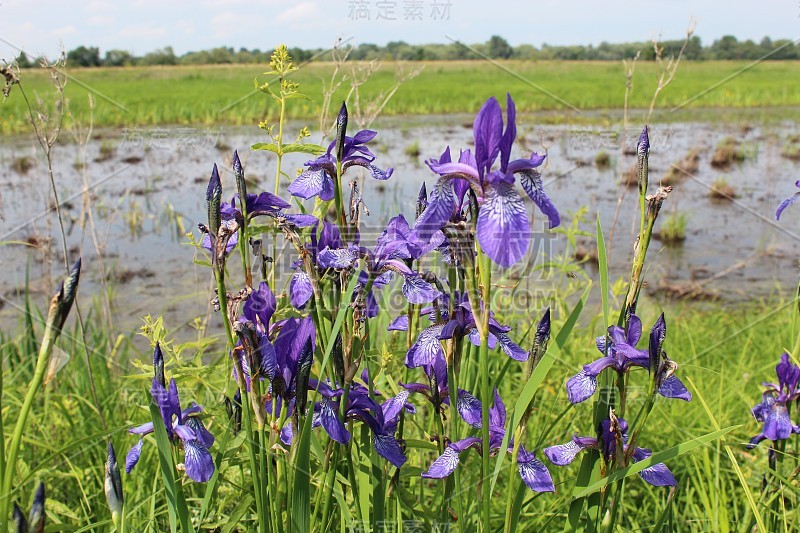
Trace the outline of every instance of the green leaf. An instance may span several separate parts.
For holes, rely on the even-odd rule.
[[[215,470],[205,488],[205,492],[201,506],[198,522],[198,527],[200,527],[210,507],[211,501],[216,497],[217,491],[217,486],[221,468],[228,445],[229,440],[232,434],[232,423],[228,423],[224,436],[218,444],[218,451],[215,460]]]
[[[728,444],[722,444],[734,468],[734,470],[739,480],[746,498],[754,515],[759,531],[763,533],[767,531],[763,518],[760,513],[754,497],[751,491],[746,478],[731,448]],[[684,376],[692,388],[695,396],[701,404],[712,423],[715,428],[719,429],[719,425],[717,421],[699,389],[695,385],[690,376]],[[721,441],[725,442],[724,437]]]
[[[274,143],[256,143],[251,146],[251,150],[263,150],[270,151],[277,154],[278,152],[278,146]]]
[[[343,323],[346,316],[347,312],[350,307],[345,305],[340,307],[331,331],[328,337],[330,339],[335,339],[341,329]],[[352,301],[352,297],[358,282],[358,275],[352,275],[346,291],[341,301],[346,302]],[[321,368],[327,368],[328,361],[333,349],[335,342],[328,342],[322,362]]]
[[[499,450],[507,450],[510,439],[518,426],[536,391],[554,363],[572,331],[585,305],[591,287],[589,283],[556,337],[555,342],[550,344],[547,351],[534,370],[524,387],[514,407],[511,425],[507,429]],[[498,453],[491,483],[491,491],[493,492],[506,453]]]
[[[304,94],[296,92],[292,93],[290,93],[285,95],[285,100],[296,99],[302,99],[308,101],[313,101],[312,99]]]
[[[650,457],[644,460],[637,462],[619,470],[580,491],[575,495],[578,499],[599,491],[606,486],[612,483],[638,473],[647,468],[680,456],[701,446],[709,443],[724,436],[740,426],[731,426],[687,441],[679,444],[668,449],[654,454]]]
[[[170,526],[173,533],[177,532],[177,521],[180,521],[182,533],[193,533],[194,529],[190,519],[188,509],[181,485],[176,482],[175,475],[176,471],[172,455],[172,446],[166,431],[160,411],[152,399],[149,406],[151,414],[158,452],[159,462],[165,485],[169,514]]]
[[[238,531],[241,524],[241,520],[250,508],[254,500],[252,496],[245,493],[242,496],[237,505],[228,517],[226,525],[222,529],[222,533],[229,533],[233,531]]]
[[[251,150],[266,150],[277,154],[300,153],[304,153],[312,155],[320,155],[326,151],[326,148],[319,145],[308,143],[295,143],[285,144],[279,147],[276,143],[256,143],[251,146]]]
[[[289,144],[283,145],[283,154],[292,153],[304,153],[312,155],[320,155],[326,152],[326,148],[315,144],[310,144],[293,143]]]
[[[295,473],[292,490],[291,523],[291,531],[304,532],[310,531],[311,506],[310,501],[310,459],[311,437],[311,424],[312,416],[304,416],[302,428],[294,463]]]

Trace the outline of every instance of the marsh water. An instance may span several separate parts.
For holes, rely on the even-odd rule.
[[[205,189],[213,163],[220,165],[226,199],[235,189],[230,168],[233,149],[240,150],[252,191],[274,189],[274,158],[270,153],[249,151],[250,144],[266,140],[260,129],[162,127],[98,132],[87,144],[63,143],[53,149],[54,170],[70,257],[82,253],[85,271],[80,294],[86,300],[106,290],[114,325],[129,330],[141,324],[140,316],[163,314],[172,328],[182,328],[208,313],[211,273],[193,259],[204,259],[202,251],[186,244],[188,231],[199,237],[196,223],[205,221]],[[775,224],[774,211],[780,200],[794,193],[800,164],[780,154],[786,142],[797,131],[793,123],[733,126],[704,123],[679,123],[651,127],[651,191],[668,174],[670,167],[695,149],[699,155],[695,167],[679,173],[660,219],[685,218],[685,239],[679,242],[654,241],[647,268],[648,292],[651,296],[715,299],[724,304],[768,296],[796,285],[800,243],[799,212],[787,211],[784,221]],[[595,219],[598,212],[609,244],[612,278],[625,276],[637,222],[636,189],[621,183],[621,175],[635,163],[635,156],[623,154],[621,138],[612,130],[594,126],[535,126],[534,115],[521,119],[519,153],[544,150],[548,156],[543,172],[544,183],[566,226],[585,208],[579,227],[587,235],[577,235],[578,256],[586,259],[582,267],[593,277]],[[0,148],[0,215],[2,219],[2,254],[0,258],[0,313],[7,321],[17,319],[26,283],[36,304],[43,307],[55,281],[64,271],[60,232],[55,216],[46,211],[51,192],[46,163],[34,138],[5,138]],[[435,177],[423,162],[449,145],[455,150],[472,147],[471,116],[450,116],[382,119],[371,126],[380,132],[373,146],[378,166],[395,168],[393,177],[385,182],[363,179],[363,198],[369,210],[368,225],[376,231],[396,212],[413,220],[415,198],[423,181],[432,186]],[[535,264],[565,253],[569,242],[565,234],[545,235],[543,217],[528,203],[537,237]],[[715,148],[728,136],[737,141],[745,159],[720,167],[710,164]],[[730,187],[733,199],[711,199],[712,183],[722,178]],[[308,156],[287,156],[283,167],[292,177]],[[610,155],[607,165],[595,163],[601,151]],[[285,281],[289,263],[279,265],[279,273]],[[628,133],[630,146],[639,133],[632,128]],[[289,199],[284,178],[282,197]]]

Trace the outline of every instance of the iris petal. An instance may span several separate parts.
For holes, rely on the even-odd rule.
[[[534,202],[544,215],[548,217],[549,226],[551,229],[560,225],[560,216],[556,207],[545,193],[540,174],[533,170],[530,170],[521,172],[521,185],[528,195]]]
[[[199,441],[201,441],[206,448],[210,448],[214,442],[214,437],[206,428],[200,418],[194,417],[189,417],[186,421],[186,425],[193,430]]]
[[[185,453],[184,462],[185,467],[188,477],[197,482],[207,482],[213,474],[215,469],[213,459],[208,450],[200,440],[196,439],[184,442],[184,449]]]
[[[499,333],[494,333],[500,344],[502,350],[511,358],[518,361],[527,361],[529,356],[529,352],[523,349],[511,340],[506,333]]]
[[[781,402],[773,402],[765,417],[763,432],[766,437],[773,441],[786,439],[793,433],[793,427],[786,405]]]
[[[464,421],[476,428],[481,428],[482,424],[482,405],[480,401],[470,393],[462,389],[459,388],[457,400],[457,410]]]
[[[424,329],[420,334],[417,340],[407,353],[405,363],[407,367],[412,368],[433,363],[438,354],[443,354],[443,350],[439,339],[444,325],[435,325]]]
[[[513,143],[516,137],[516,125],[515,121],[516,117],[516,111],[514,102],[509,94],[507,94],[507,106],[506,111],[507,113],[506,128],[500,140],[499,145],[501,160],[501,168],[504,172],[507,168]]]
[[[677,481],[672,473],[664,463],[658,463],[642,470],[638,473],[642,479],[649,484],[655,486],[673,486],[677,485]],[[632,458],[634,462],[638,462],[648,458],[652,455],[651,450],[640,448],[635,448]]]
[[[659,388],[658,393],[667,398],[674,398],[686,401],[691,401],[692,395],[678,377],[674,375],[672,375],[663,382]]]
[[[574,437],[571,441],[562,445],[556,445],[544,449],[545,456],[554,464],[558,466],[565,466],[573,462],[577,455],[582,451],[588,448],[597,446],[597,439],[578,438]]]
[[[534,454],[526,451],[521,447],[518,456],[518,472],[525,485],[532,490],[536,492],[554,492],[555,490],[552,478],[548,469],[542,462],[535,458]]]
[[[455,204],[455,197],[452,183],[449,179],[441,178],[437,182],[432,192],[426,209],[415,223],[413,231],[413,235],[419,242],[428,243],[437,232],[442,229],[451,218]]]
[[[399,468],[406,462],[406,458],[398,441],[391,435],[373,433],[372,440],[373,446],[378,454],[398,468]]]
[[[477,237],[483,251],[496,263],[504,267],[509,267],[519,261],[524,256],[528,249],[530,238],[530,230],[525,206],[512,184],[500,180],[487,188],[483,204],[479,211],[476,228]]]
[[[249,320],[256,322],[256,317],[260,320],[262,326],[267,327],[277,307],[277,302],[274,294],[266,282],[262,281],[259,285],[257,289],[251,292],[249,297],[243,306],[243,315]]]
[[[304,199],[308,199],[317,196],[324,201],[331,201],[334,197],[334,183],[332,178],[326,170],[322,168],[312,168],[301,173],[290,185],[288,191],[293,195]]]
[[[125,471],[129,474],[139,461],[143,444],[143,440],[140,439],[129,451],[126,456],[126,462]]]
[[[349,441],[351,436],[336,412],[336,404],[328,399],[323,399],[320,403],[320,410],[318,414],[318,420],[330,437],[337,442],[341,444],[345,444]]]
[[[400,392],[396,396],[384,402],[381,406],[382,413],[385,421],[390,421],[395,420],[403,409],[409,397],[408,389]]]
[[[276,350],[266,334],[260,334],[258,348],[261,358],[261,370],[268,378],[271,382],[275,378],[279,371],[279,367]]]
[[[313,294],[312,282],[306,272],[300,269],[296,269],[293,275],[289,286],[290,300],[292,306],[298,309],[302,309],[310,299]]]
[[[322,250],[319,254],[318,261],[320,267],[325,268],[344,269],[349,268],[359,259],[359,254],[356,247],[352,247],[345,249],[333,249],[327,248]]]
[[[440,294],[439,291],[417,274],[413,274],[404,276],[404,282],[402,288],[402,293],[411,304],[421,304],[431,302]]]
[[[498,432],[504,431],[504,427],[506,420],[506,409],[497,389],[496,387],[494,390],[494,405],[489,410],[489,422],[490,430]]]
[[[775,214],[776,220],[779,220],[784,210],[796,202],[800,197],[800,192],[797,192],[792,196],[783,200],[779,205],[777,209]],[[800,187],[800,180],[796,181],[796,186]]]
[[[422,477],[426,478],[441,479],[447,477],[452,474],[460,463],[460,452],[451,445],[449,445],[445,450],[430,466],[427,472],[422,473]]]
[[[584,370],[582,370],[568,380],[566,384],[569,401],[574,404],[583,402],[593,395],[597,388],[597,379],[595,375],[591,375]]]
[[[494,162],[499,152],[503,126],[502,114],[500,105],[496,99],[493,97],[486,101],[476,116],[473,127],[473,131],[475,146],[475,155],[477,166],[482,176],[488,171]]]
[[[407,331],[409,326],[409,319],[408,315],[402,315],[397,317],[391,322],[387,328],[388,331]]]

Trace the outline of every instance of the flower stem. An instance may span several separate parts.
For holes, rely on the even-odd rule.
[[[454,345],[453,361],[447,365],[448,377],[448,389],[450,401],[450,415],[449,420],[451,440],[456,441],[460,439],[458,415],[456,410],[458,389],[457,374],[455,367],[455,361],[461,359],[461,351],[463,348],[463,343],[461,339],[457,339]],[[455,508],[456,514],[459,520],[463,520],[464,516],[460,497],[453,495],[452,490],[453,487],[461,487],[460,476],[460,470],[456,469],[453,475],[454,479],[454,483],[450,492],[445,494],[445,500],[449,502],[455,499]]]
[[[482,327],[479,330],[480,337],[479,360],[479,370],[482,407],[481,411],[482,457],[481,515],[482,531],[491,531],[490,517],[491,489],[489,481],[490,459],[489,411],[492,398],[491,384],[489,378],[489,348],[488,343],[491,288],[491,276],[490,263],[488,257],[484,255],[479,244],[477,259],[479,267],[480,287],[483,307],[480,317]],[[473,306],[480,308],[480,304]]]
[[[257,444],[254,436],[252,424],[252,408],[241,362],[238,356],[232,352],[235,345],[232,329],[227,311],[228,307],[227,294],[224,276],[224,267],[215,264],[214,272],[217,283],[217,292],[227,340],[227,349],[233,356],[235,375],[242,398],[241,402],[243,413],[242,417],[248,445],[250,460],[252,482],[257,512],[259,519],[259,531],[263,533],[266,529],[263,512],[263,502],[260,489],[263,484],[259,480],[259,472],[257,468]]]
[[[280,99],[281,105],[278,126],[278,135],[274,142],[278,148],[277,152],[276,171],[274,194],[278,197],[280,190],[280,182],[282,174],[283,138],[283,129],[285,118],[285,108],[286,98],[282,89],[280,92]],[[273,259],[270,271],[269,283],[270,287],[275,288],[276,270],[276,263],[278,254],[277,245],[277,233],[272,233],[272,249]],[[280,79],[281,88],[283,85],[283,76]]]
[[[22,437],[31,408],[36,395],[42,383],[49,361],[57,334],[52,322],[48,320],[41,346],[38,355],[33,377],[31,381],[18,416],[10,444],[3,474],[2,491],[2,503],[0,503],[0,520],[3,532],[7,531],[8,504],[10,500],[11,486],[16,468],[16,461]]]

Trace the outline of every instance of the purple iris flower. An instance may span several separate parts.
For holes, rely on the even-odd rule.
[[[785,209],[796,202],[800,197],[800,190],[793,195],[791,197],[787,198],[780,203],[777,209],[775,214],[776,220],[779,220],[781,215]],[[800,188],[800,180],[795,182],[795,186]]]
[[[270,382],[270,395],[276,399],[276,410],[280,411],[282,401],[291,401],[298,395],[302,396],[303,408],[308,387],[308,378],[316,344],[316,335],[312,317],[299,318],[293,317],[275,322],[271,321],[277,306],[276,298],[266,282],[261,282],[257,289],[253,291],[243,306],[240,322],[253,324],[257,341],[257,356],[254,362],[259,366],[255,375]],[[244,347],[240,341],[233,352],[240,358],[248,389],[253,372]],[[290,415],[295,404],[288,405]]]
[[[155,374],[151,388],[151,395],[161,413],[163,422],[170,440],[174,442],[181,442],[185,452],[184,464],[187,475],[193,480],[199,482],[207,482],[214,472],[215,466],[208,448],[213,445],[214,437],[205,427],[202,421],[197,415],[203,411],[202,407],[193,402],[186,408],[181,410],[177,387],[174,378],[170,380],[168,389],[163,381],[163,355],[157,343],[154,353],[154,364]],[[126,472],[130,473],[139,460],[143,444],[142,437],[154,431],[154,422],[150,422],[129,430],[130,433],[140,435],[140,439],[129,451],[126,458]]]
[[[792,363],[788,354],[784,352],[780,362],[776,367],[778,383],[763,383],[766,388],[763,394],[761,403],[752,408],[752,413],[756,420],[764,424],[762,432],[751,439],[747,449],[753,449],[757,444],[766,439],[775,441],[788,439],[791,434],[800,432],[800,427],[793,424],[790,418],[787,405],[800,397],[800,390],[798,386],[800,379],[800,368]]]
[[[322,220],[322,225],[313,228],[311,232],[311,242],[305,244],[305,249],[310,255],[312,265],[319,265],[319,251],[327,248],[338,249],[344,245],[337,225]],[[302,309],[313,296],[313,289],[311,279],[303,267],[302,261],[298,261],[293,266],[294,272],[289,287],[290,302],[296,309]],[[320,269],[319,274],[324,275],[326,269]]]
[[[290,217],[299,215],[285,215],[281,211],[291,207],[289,203],[269,192],[263,192],[259,194],[247,194],[246,209],[249,220],[257,216]],[[230,203],[224,201],[220,206],[221,223],[236,220],[241,228],[243,220],[239,195],[238,193],[232,198]],[[238,245],[238,231],[230,237],[226,245],[226,256]],[[221,188],[218,171],[215,165],[212,171],[212,177],[209,184],[209,191],[215,186]],[[206,232],[201,243],[203,248],[212,251],[211,236]],[[238,157],[238,153],[234,151],[234,172],[242,172],[241,164]]]
[[[627,331],[616,325],[608,327],[608,336],[601,336],[596,339],[597,348],[604,356],[586,365],[574,376],[567,381],[567,391],[569,400],[572,404],[583,402],[592,396],[597,388],[597,378],[601,372],[610,367],[622,375],[632,367],[649,368],[651,359],[649,350],[640,350],[636,348],[642,333],[641,319],[632,314],[629,320]],[[675,398],[690,401],[692,396],[677,376],[670,373],[659,379],[657,392],[666,398]],[[662,341],[667,330],[662,315],[653,326],[651,334],[651,344]],[[660,357],[660,343],[657,350]],[[611,344],[606,345],[608,337]]]
[[[581,451],[588,449],[598,449],[602,454],[604,461],[609,462],[613,460],[616,454],[618,440],[623,443],[623,453],[629,453],[628,440],[628,424],[623,418],[615,418],[615,424],[609,419],[605,419],[599,424],[597,437],[580,437],[575,434],[570,442],[545,448],[544,453],[551,462],[558,466],[565,466],[571,463]],[[675,486],[678,482],[665,464],[658,463],[639,472],[640,477],[649,484],[655,486]],[[634,463],[646,459],[652,455],[652,450],[635,447],[630,457]]]
[[[239,326],[251,324],[256,338],[254,349],[256,356],[253,361],[249,360],[246,348],[241,338],[233,351],[233,356],[240,358],[248,390],[250,390],[250,381],[254,372],[260,377],[266,377],[271,383],[279,374],[278,356],[273,344],[270,339],[272,328],[271,319],[277,308],[277,301],[272,291],[266,282],[262,281],[257,289],[253,290],[242,307],[242,313],[239,319]],[[253,364],[258,368],[251,368]]]
[[[467,294],[455,290],[454,295],[455,300],[452,313],[448,313],[440,307],[438,313],[441,321],[423,329],[420,333],[416,341],[407,352],[405,362],[406,366],[410,368],[433,364],[436,357],[444,354],[440,341],[455,338],[467,338],[474,346],[480,346],[480,338]],[[508,335],[511,330],[510,326],[503,326],[495,319],[494,314],[490,310],[488,345],[490,349],[495,349],[499,344],[504,353],[513,359],[520,361],[528,360],[529,353],[512,341]],[[400,317],[390,324],[390,330],[408,330],[407,317]],[[429,318],[435,321],[437,317],[436,308],[421,309],[421,314],[427,314]],[[447,295],[443,295],[442,299],[446,299]]]
[[[490,98],[479,111],[474,123],[475,155],[468,150],[460,152],[459,162],[452,162],[449,147],[438,160],[432,159],[426,163],[440,178],[431,194],[427,207],[415,226],[415,230],[422,239],[428,238],[445,226],[455,213],[460,213],[467,189],[472,188],[481,204],[476,223],[477,238],[484,252],[497,264],[507,268],[519,261],[529,249],[530,229],[525,206],[515,187],[515,175],[520,174],[523,189],[548,218],[550,228],[560,225],[560,218],[557,210],[545,193],[538,168],[546,158],[534,152],[529,159],[510,160],[511,149],[516,136],[516,115],[514,101],[507,95],[507,123],[504,131],[501,107],[495,98]],[[491,170],[499,154],[500,169]]]
[[[291,195],[307,199],[317,196],[324,201],[331,201],[334,197],[336,169],[337,164],[336,157],[332,152],[336,146],[336,141],[332,141],[329,146],[326,153],[316,159],[307,161],[305,165],[307,169],[298,176],[290,185],[288,189]],[[372,164],[376,156],[370,151],[366,144],[375,138],[377,132],[369,130],[361,130],[352,137],[346,136],[344,139],[342,163],[342,172],[355,165],[367,168],[373,178],[380,180],[386,180],[392,175],[393,169],[382,170]]]
[[[367,272],[361,272],[359,276],[360,290],[366,290],[371,279],[373,288],[382,287],[390,282],[395,273],[403,277],[402,293],[410,303],[419,304],[430,302],[440,295],[439,291],[408,266],[407,261],[419,258],[433,247],[430,242],[423,244],[416,240],[403,216],[399,215],[391,220],[377,240],[375,247],[371,250],[349,242],[345,247],[335,248],[327,247],[318,252],[317,263],[320,268],[342,270],[352,268],[362,257],[366,260]],[[371,317],[377,314],[377,305],[371,290],[364,296],[367,301],[367,316]]]
[[[533,452],[527,451],[521,445],[517,456],[518,470],[519,474],[524,483],[532,490],[536,492],[554,492],[555,488],[550,474],[546,466],[536,458]],[[459,465],[461,453],[470,448],[481,449],[482,438],[475,437],[468,437],[447,445],[443,454],[436,459],[422,476],[426,478],[441,479],[450,476]],[[493,452],[500,450],[505,433],[506,413],[505,406],[496,388],[494,394],[494,404],[489,411],[489,429],[490,447]],[[457,410],[464,421],[476,428],[481,429],[481,415],[482,405],[480,401],[465,390],[459,390]],[[513,452],[514,444],[510,442],[507,451]]]
[[[403,390],[398,395],[379,404],[370,397],[368,388],[354,381],[347,398],[345,413],[345,420],[360,420],[371,428],[373,446],[377,453],[399,469],[405,462],[406,457],[402,448],[395,435],[400,416],[403,411],[410,413],[416,412],[415,407],[408,402],[409,391]],[[312,427],[321,426],[333,440],[341,444],[349,443],[351,435],[339,415],[341,398],[345,392],[341,389],[332,389],[324,383],[317,383],[312,380],[312,385],[316,385],[318,392],[324,397],[316,404]],[[374,396],[380,396],[379,391],[373,391]]]
[[[424,395],[434,406],[449,405],[449,392],[447,370],[447,365],[443,354],[439,353],[435,357],[432,363],[427,365],[422,365],[422,368],[428,378],[428,384],[415,382],[416,383],[400,383],[401,386],[411,393],[416,393]]]

